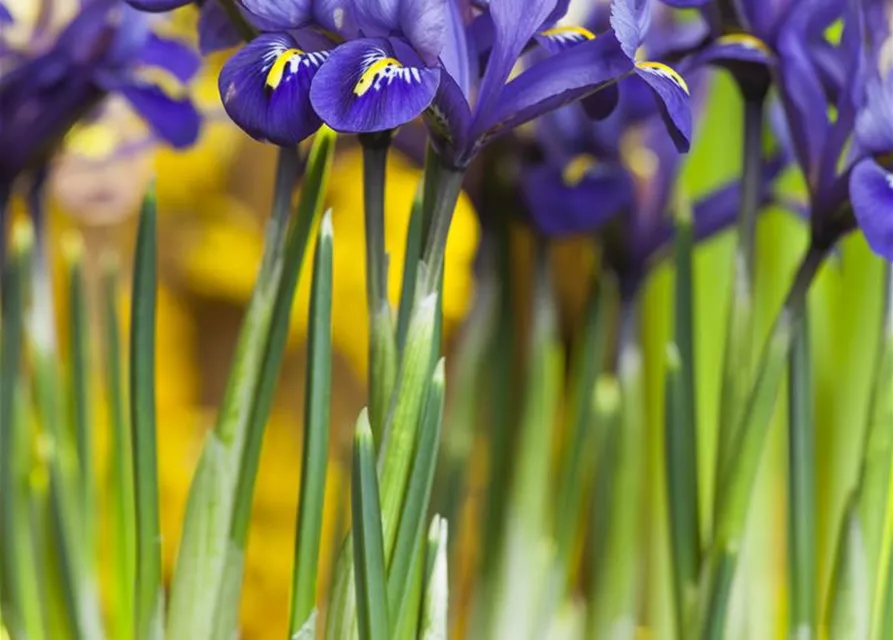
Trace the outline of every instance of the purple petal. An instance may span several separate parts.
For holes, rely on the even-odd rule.
[[[190,81],[198,71],[201,63],[200,59],[193,49],[181,41],[165,39],[154,34],[149,35],[140,57],[143,64],[167,70],[182,83]]]
[[[288,29],[297,29],[308,25],[313,21],[312,0],[239,0],[244,8],[263,22],[265,28]],[[218,0],[207,0],[215,2]]]
[[[12,24],[14,21],[13,17],[6,6],[0,1],[0,25],[8,24]]]
[[[853,170],[850,181],[850,196],[856,218],[862,232],[873,251],[889,261],[893,261],[893,175],[871,160],[862,160]]]
[[[560,172],[551,166],[538,167],[525,173],[523,181],[523,195],[528,207],[531,221],[536,230],[549,237],[585,234],[596,231],[607,222],[624,211],[630,209],[634,202],[634,189],[627,173],[615,165],[600,165],[592,156],[576,156]]]
[[[733,62],[755,63],[770,66],[774,63],[774,56],[771,50],[763,41],[756,37],[748,34],[730,34],[719,37],[708,47],[694,57],[690,66],[700,66],[710,64],[727,64]]]
[[[651,5],[649,0],[612,0],[611,9],[611,25],[624,51],[630,59],[635,59],[637,49],[641,44],[649,24]]]
[[[658,101],[658,105],[668,130],[678,150],[685,153],[690,147],[692,124],[689,89],[684,79],[670,67],[658,62],[642,62],[636,64],[636,74],[649,85]]]
[[[493,136],[595,92],[606,85],[617,81],[632,70],[632,64],[621,49],[617,40],[610,35],[605,35],[548,58],[534,65],[506,86],[495,109],[484,119],[478,120],[475,125],[475,137]]]
[[[127,0],[128,4],[142,11],[151,12],[164,12],[173,10],[190,4],[192,0]]]
[[[217,0],[206,0],[201,8],[198,25],[198,38],[199,50],[203,55],[231,48],[242,42],[242,38]]]
[[[492,51],[480,86],[477,104],[478,117],[483,116],[493,107],[522,51],[555,9],[556,0],[492,0],[489,4],[494,30],[494,41]]]
[[[447,3],[453,0],[402,0],[400,10],[400,23],[402,32],[422,58],[429,65],[434,65],[445,47],[448,31],[448,12]]]
[[[325,122],[335,130],[352,133],[383,131],[403,125],[420,115],[431,103],[436,93],[440,79],[440,70],[406,65],[397,58],[390,43],[382,39],[364,39],[345,43],[334,50],[313,81],[310,93],[312,105]]]
[[[288,34],[265,34],[256,38],[233,56],[222,68],[219,80],[219,88],[224,107],[235,123],[253,137],[273,142],[282,146],[293,146],[315,132],[322,123],[310,104],[309,93],[312,80],[329,52],[305,52],[298,49],[295,40]]]
[[[464,95],[468,96],[470,92],[472,72],[472,55],[464,21],[457,2],[449,2],[449,9],[445,44],[440,59],[444,70],[456,83]]]
[[[857,141],[862,148],[870,153],[885,153],[893,150],[893,100],[891,92],[893,85],[893,74],[885,84],[880,78],[874,78],[867,83],[866,90],[866,96],[864,105],[857,115],[855,133]]]
[[[674,7],[679,8],[690,8],[702,6],[708,3],[711,0],[662,0],[664,4]]]
[[[189,99],[174,99],[168,96],[157,86],[146,84],[124,84],[117,89],[148,124],[155,134],[176,148],[185,148],[194,143],[198,136],[200,125],[200,116]]]

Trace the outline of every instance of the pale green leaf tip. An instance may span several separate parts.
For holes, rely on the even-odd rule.
[[[617,378],[613,376],[606,375],[600,377],[596,384],[594,395],[594,403],[596,411],[603,416],[607,416],[615,414],[619,412],[621,401],[620,387]]]
[[[438,387],[443,388],[445,385],[445,357],[441,357],[436,364],[432,378],[432,383]]]
[[[12,246],[14,254],[21,255],[29,252],[33,249],[34,241],[34,230],[32,222],[28,219],[17,221],[13,228],[12,237]]]
[[[153,177],[150,181],[146,189],[143,200],[143,207],[154,209],[157,207],[157,197],[156,178]]]
[[[448,524],[447,520],[438,514],[435,514],[432,519],[428,534],[428,540],[431,545],[438,545],[438,549],[441,546],[445,546],[448,540]]]
[[[371,445],[372,439],[371,425],[370,423],[368,411],[368,407],[364,407],[360,413],[356,425],[355,440],[357,444],[365,444],[366,439]]]
[[[320,229],[320,238],[329,242],[333,241],[334,233],[332,218],[332,209],[328,208],[325,212],[322,218]]]
[[[670,372],[675,372],[682,368],[682,358],[677,345],[673,341],[666,344],[665,358],[666,366]]]

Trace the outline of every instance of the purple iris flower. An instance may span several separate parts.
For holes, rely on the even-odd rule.
[[[569,6],[567,1],[545,0],[490,0],[485,14],[465,28],[462,14],[456,5],[452,6],[450,34],[443,59],[444,68],[438,93],[426,115],[434,142],[447,162],[457,167],[464,167],[486,142],[499,135],[565,105],[605,91],[609,104],[616,99],[613,87],[619,80],[632,75],[641,77],[658,98],[677,143],[687,149],[691,126],[687,87],[681,77],[664,64],[635,60],[636,52],[647,30],[650,4],[642,0],[615,0],[612,4],[611,29],[598,35],[586,27],[557,25]],[[538,55],[515,79],[510,79],[513,68],[532,42],[538,43],[549,56]],[[479,61],[486,60],[480,83],[475,87]]]
[[[145,15],[116,0],[90,0],[49,49],[35,56],[27,57],[0,79],[0,186],[7,188],[22,170],[39,167],[74,124],[91,113],[108,93],[115,93],[125,98],[136,112],[140,114],[157,137],[177,147],[186,147],[196,140],[200,124],[199,114],[188,98],[172,97],[140,75],[141,69],[153,67],[163,69],[185,83],[198,71],[199,59],[191,49],[182,43],[157,36],[150,29]]]
[[[440,78],[439,57],[445,35],[447,0],[242,0],[250,21],[263,32],[225,63],[218,82],[227,114],[252,137],[291,147],[316,131],[324,121],[336,130],[353,133],[383,131],[399,127],[420,115],[432,101]]]
[[[635,77],[623,81],[619,103],[614,112],[602,122],[592,122],[578,105],[568,106],[541,119],[537,137],[544,161],[526,170],[522,179],[522,190],[532,226],[545,237],[561,237],[601,233],[604,238],[608,261],[620,277],[625,290],[632,291],[639,285],[652,263],[671,242],[674,231],[671,209],[672,186],[678,178],[681,156],[660,117],[660,110],[652,98],[645,82]],[[706,195],[693,204],[695,238],[704,239],[727,228],[734,222],[741,204],[739,183],[731,182]],[[765,204],[772,199],[774,182],[785,165],[783,155],[775,155],[764,165],[761,200]]]
[[[0,1],[0,25],[9,24],[13,23],[13,18],[7,7]]]

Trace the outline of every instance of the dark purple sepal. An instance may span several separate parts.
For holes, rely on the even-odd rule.
[[[142,11],[151,12],[167,12],[190,4],[193,0],[126,0],[128,4]]]
[[[589,118],[598,121],[608,118],[618,106],[620,99],[620,91],[619,84],[611,84],[593,94],[582,99],[581,102],[582,107]]]
[[[867,158],[856,165],[850,176],[850,197],[856,219],[869,245],[874,252],[889,261],[893,261],[893,173],[888,172],[873,160]]]
[[[336,48],[317,74],[310,91],[311,103],[318,114],[329,126],[340,132],[357,133],[383,131],[398,127],[421,115],[434,99],[440,80],[441,70],[403,63],[397,56],[391,43],[384,39],[363,39],[346,43]]]
[[[434,99],[424,113],[424,118],[432,140],[443,156],[450,159],[454,164],[461,164],[461,158],[468,149],[472,117],[471,109],[460,87],[448,73],[442,72],[439,86]]]
[[[690,147],[692,128],[692,121],[689,90],[685,80],[671,68],[661,63],[651,62],[636,63],[636,74],[645,81],[653,91],[668,131],[679,152],[687,152]]]
[[[194,49],[181,41],[163,38],[153,33],[148,37],[142,50],[139,55],[140,62],[144,65],[163,69],[169,72],[182,83],[187,83],[195,76],[199,69],[201,61]]]
[[[307,52],[300,50],[292,36],[284,34],[264,34],[256,38],[233,56],[222,68],[219,79],[219,88],[224,107],[234,122],[255,139],[270,141],[281,146],[292,146],[308,137],[320,127],[322,122],[310,104],[309,93],[312,80],[328,55],[327,51]]]
[[[132,83],[117,87],[117,92],[125,98],[133,108],[147,123],[154,134],[178,149],[189,147],[197,140],[200,128],[201,118],[195,107],[188,98],[176,99],[165,94],[158,86]]]

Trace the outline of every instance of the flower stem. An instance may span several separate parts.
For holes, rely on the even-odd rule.
[[[369,319],[369,374],[368,378],[369,416],[376,448],[380,446],[382,439],[382,432],[394,385],[397,365],[396,338],[388,295],[387,258],[385,244],[385,197],[387,161],[391,140],[391,131],[372,134],[365,134],[360,136],[364,154],[364,211],[366,254],[366,288]]]
[[[744,142],[741,190],[741,205],[737,221],[738,239],[734,259],[732,294],[729,310],[721,390],[718,448],[716,459],[716,472],[717,478],[733,451],[730,446],[736,437],[735,428],[739,423],[739,416],[753,371],[754,310],[755,254],[756,219],[760,203],[763,161],[762,154],[762,135],[764,112],[764,94],[744,92]]]
[[[437,292],[444,267],[444,260],[446,245],[455,207],[461,192],[464,171],[455,169],[448,169],[444,167],[437,173],[438,179],[431,189],[432,198],[430,226],[427,236],[425,249],[423,255],[423,262],[426,266],[425,277],[422,283],[422,295]]]
[[[730,450],[737,453],[731,456],[718,479],[714,510],[714,532],[713,549],[708,574],[710,583],[706,595],[710,599],[701,619],[702,638],[719,638],[723,632],[730,588],[754,483],[777,394],[784,372],[793,338],[801,323],[805,309],[807,294],[831,243],[811,244],[797,271],[794,280],[764,348],[753,385],[743,406]]]

